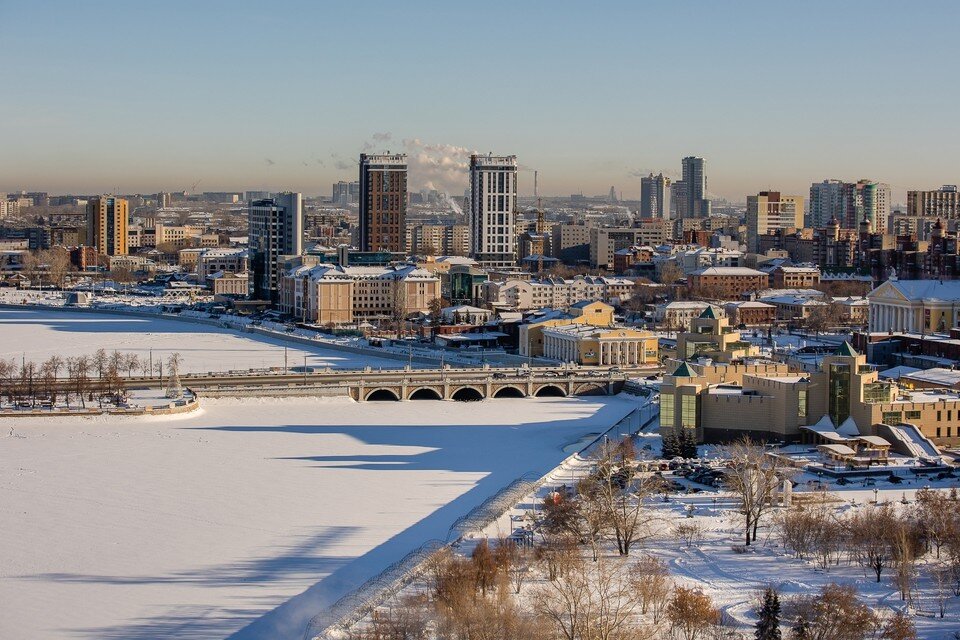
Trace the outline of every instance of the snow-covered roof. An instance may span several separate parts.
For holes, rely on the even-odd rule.
[[[766,277],[768,275],[760,271],[744,267],[722,267],[710,266],[692,272],[691,275],[706,276],[762,276]]]
[[[460,305],[447,307],[442,309],[441,312],[450,314],[459,312],[462,313],[493,313],[490,310],[464,304]]]
[[[846,445],[840,444],[825,444],[819,446],[820,449],[833,453],[837,455],[852,456],[856,454],[855,450]]]
[[[901,376],[904,379],[946,386],[952,386],[960,383],[960,371],[943,368],[932,368],[924,370],[917,370]]]
[[[388,279],[400,278],[406,280],[438,281],[437,277],[428,271],[411,264],[384,266],[349,266],[323,264],[314,266],[303,266],[293,269],[289,274],[295,277],[308,277],[313,280]]]
[[[743,301],[741,302],[734,302],[726,303],[726,307],[734,307],[738,309],[751,308],[774,308],[775,305],[765,303],[757,301]]]
[[[893,367],[884,371],[879,372],[879,378],[886,379],[895,380],[900,378],[907,374],[920,371],[920,369],[903,365]]]
[[[899,280],[891,279],[886,282],[909,300],[960,300],[960,281],[954,280]]]

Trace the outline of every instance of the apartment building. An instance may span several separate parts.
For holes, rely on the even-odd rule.
[[[87,237],[92,246],[96,247],[98,254],[105,256],[127,255],[128,251],[128,218],[129,214],[128,203],[125,199],[107,195],[92,197],[87,204]]]
[[[361,320],[387,320],[407,317],[415,313],[429,313],[432,301],[440,298],[440,277],[414,265],[395,265],[383,267],[360,267],[323,264],[314,266],[302,266],[291,270],[281,279],[280,310],[306,322],[325,325],[352,324]]]
[[[479,155],[471,155],[470,166],[470,182],[471,202],[470,215],[471,255],[481,266],[496,268],[513,266],[516,260],[516,210],[518,167],[516,155],[505,156]]]
[[[490,304],[517,310],[527,310],[545,308],[565,308],[582,301],[601,301],[611,304],[620,304],[627,301],[633,296],[636,285],[634,281],[628,278],[593,276],[577,276],[571,279],[555,278],[545,278],[525,280],[513,279],[498,282],[494,281],[484,283],[486,301]]]
[[[375,251],[406,252],[407,168],[407,154],[360,154],[360,173],[359,246],[362,251]]]

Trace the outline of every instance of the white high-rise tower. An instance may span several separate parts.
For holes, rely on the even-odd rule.
[[[471,250],[472,257],[483,267],[503,267],[514,266],[516,259],[516,233],[515,229],[517,190],[517,156],[472,155],[470,165],[470,180],[471,206],[470,210]]]

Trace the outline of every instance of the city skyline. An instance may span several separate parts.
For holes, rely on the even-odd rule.
[[[532,196],[535,169],[542,195],[605,194],[612,183],[625,199],[639,200],[640,178],[652,172],[679,179],[681,158],[693,155],[707,159],[710,196],[736,201],[764,189],[801,194],[823,179],[869,179],[890,184],[894,203],[903,203],[907,189],[932,189],[957,182],[949,151],[960,142],[960,132],[947,126],[958,89],[942,81],[945,61],[960,55],[956,41],[923,37],[925,27],[960,13],[954,4],[818,3],[792,8],[745,2],[733,6],[606,3],[606,11],[591,11],[572,3],[514,5],[491,2],[483,12],[431,2],[411,6],[287,3],[271,9],[248,3],[166,3],[161,7],[102,1],[82,4],[3,1],[0,16],[8,24],[44,24],[45,38],[35,38],[29,29],[11,29],[0,44],[0,79],[18,95],[0,105],[5,152],[0,159],[0,191],[32,190],[92,193],[198,190],[265,189],[327,195],[332,182],[355,179],[359,153],[389,151],[410,156],[410,188],[435,187],[457,195],[467,188],[469,154],[493,151],[518,155],[520,196]],[[474,101],[474,74],[484,76],[485,97]],[[88,37],[110,24],[111,38]],[[794,92],[766,89],[774,79]],[[383,74],[384,54],[396,65]],[[470,62],[482,50],[484,66]]]

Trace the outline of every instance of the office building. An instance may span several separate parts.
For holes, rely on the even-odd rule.
[[[802,196],[796,196],[784,195],[777,191],[764,191],[756,195],[747,197],[747,207],[746,218],[748,251],[756,253],[759,248],[758,236],[772,233],[779,229],[796,229],[803,228],[804,209]]]
[[[889,450],[910,457],[940,457],[936,445],[956,445],[960,440],[960,397],[955,390],[912,390],[895,382],[880,380],[876,369],[867,364],[865,357],[845,342],[833,354],[825,356],[813,371],[793,372],[783,363],[736,364],[673,362],[674,372],[663,377],[660,399],[660,431],[665,435],[688,429],[698,442],[725,443],[747,435],[755,441],[801,442],[813,445],[832,458],[843,457],[842,468],[868,468]]]
[[[831,219],[843,220],[845,216],[842,206],[842,197],[844,185],[842,180],[828,179],[818,183],[813,183],[810,188],[809,201],[809,213],[806,219],[806,226],[811,228],[820,229],[826,227]]]
[[[679,182],[675,194],[678,198],[676,209],[678,218],[705,218],[710,216],[711,212],[710,201],[706,199],[707,183],[704,158],[690,156],[682,159],[682,178]]]
[[[656,219],[642,220],[634,227],[588,227],[590,240],[589,245],[589,257],[591,266],[608,269],[613,269],[615,261],[614,256],[617,251],[635,246],[649,245],[656,246],[669,242],[673,236],[672,225],[669,220]]]
[[[360,179],[359,246],[362,251],[375,251],[406,252],[407,162],[407,154],[360,154]]]
[[[907,216],[914,217],[935,217],[947,220],[954,220],[960,217],[960,194],[956,185],[945,185],[938,190],[922,191],[911,190],[907,192]]]
[[[99,255],[104,256],[126,255],[128,251],[128,202],[124,199],[108,195],[92,197],[87,204],[87,239],[96,248]]]
[[[655,176],[651,172],[649,176],[641,178],[641,190],[640,217],[644,219],[659,218],[668,220],[671,216],[671,180],[661,173]]]
[[[472,155],[470,162],[471,209],[469,218],[471,233],[471,255],[481,266],[490,268],[507,267],[514,265],[516,258],[516,236],[515,232],[517,188],[517,156]]]
[[[272,198],[251,201],[249,205],[249,221],[248,242],[253,272],[251,280],[251,294],[254,299],[278,302],[283,256],[294,256],[303,253],[303,227],[302,194],[286,192],[278,194]]]

